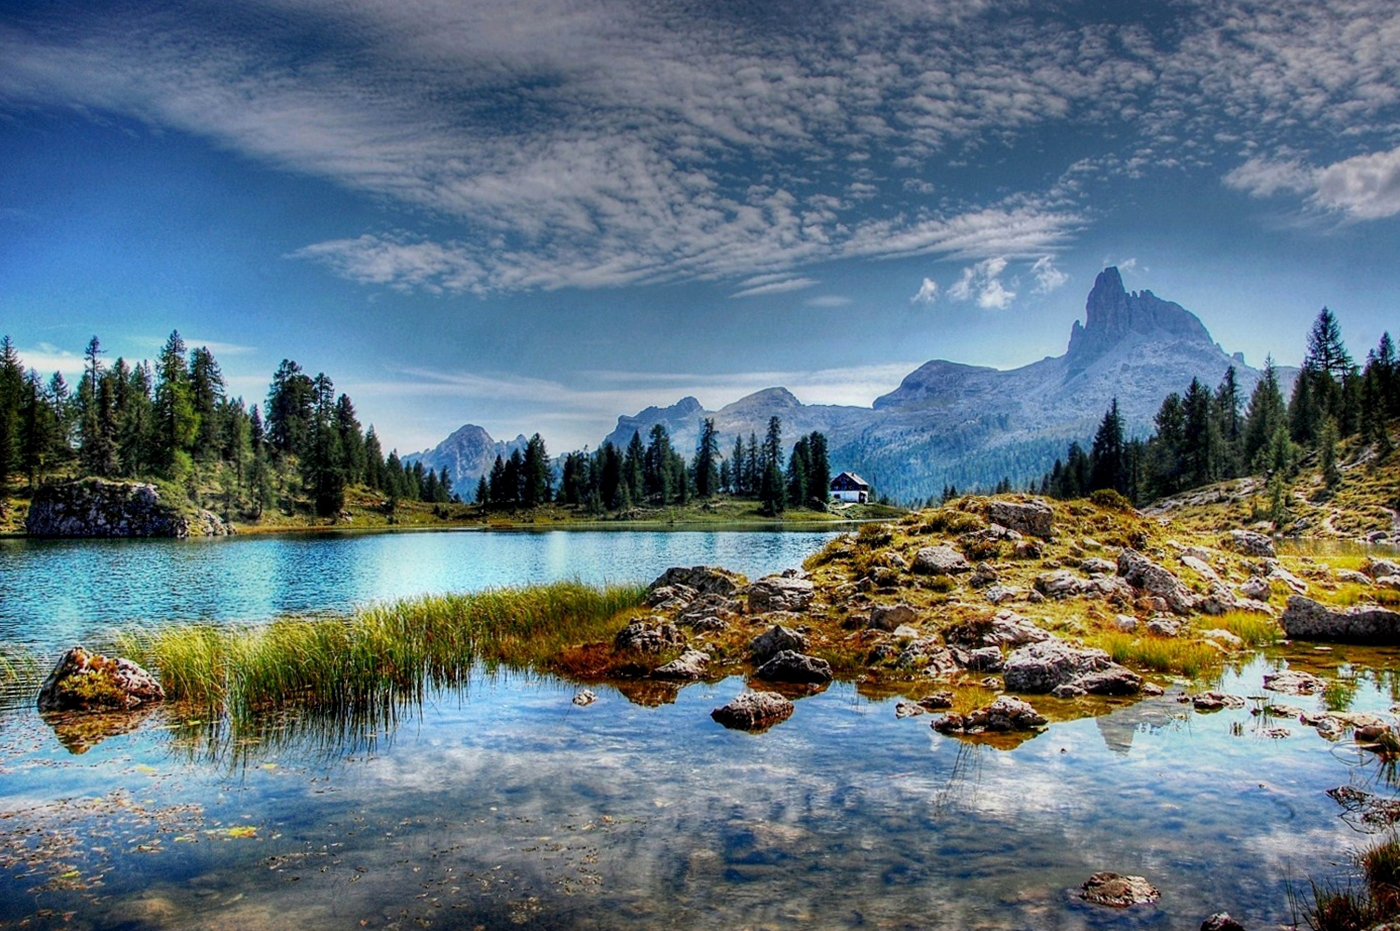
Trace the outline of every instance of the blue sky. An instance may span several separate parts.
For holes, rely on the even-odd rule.
[[[234,393],[257,402],[283,356],[330,375],[392,447],[422,449],[469,421],[500,437],[541,430],[555,452],[598,442],[619,414],[693,394],[713,409],[761,387],[783,383],[808,403],[868,403],[932,357],[1011,368],[1062,351],[1098,269],[1117,263],[1130,289],[1147,288],[1196,312],[1225,349],[1297,364],[1309,322],[1328,304],[1358,359],[1400,320],[1400,15],[1392,0],[1228,2],[747,2],[675,0],[306,0],[68,4],[7,0],[0,8],[0,325],[37,369],[77,371],[85,342],[96,333],[112,357],[151,358],[172,328],[216,353]]]

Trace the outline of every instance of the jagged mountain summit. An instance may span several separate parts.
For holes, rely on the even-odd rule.
[[[710,412],[693,396],[621,417],[605,441],[624,448],[636,432],[646,441],[653,426],[664,423],[677,450],[694,450],[703,418],[714,417],[724,455],[729,455],[736,436],[763,438],[771,416],[780,416],[787,444],[816,429],[827,435],[832,471],[854,470],[873,483],[876,492],[903,501],[935,495],[946,485],[988,488],[1004,477],[1020,483],[1043,474],[1072,441],[1088,440],[1115,397],[1130,433],[1147,434],[1165,395],[1184,391],[1194,377],[1214,389],[1231,365],[1246,398],[1261,375],[1215,343],[1203,323],[1189,311],[1148,291],[1128,292],[1116,267],[1100,272],[1086,300],[1084,319],[1073,323],[1066,353],[1008,371],[935,359],[907,375],[898,387],[864,407],[804,404],[784,387],[767,388]],[[477,464],[457,472],[443,452],[467,426],[421,457],[425,465],[447,466],[460,490],[459,473],[472,483],[494,462],[495,448],[486,457],[457,454],[457,459]]]
[[[472,424],[466,424],[455,431],[432,449],[407,455],[403,460],[406,466],[420,461],[425,468],[436,472],[445,468],[452,481],[454,490],[466,500],[471,500],[476,490],[476,485],[481,477],[489,473],[498,455],[507,458],[517,449],[523,453],[527,444],[526,436],[520,435],[510,441],[497,441],[482,427]]]
[[[1195,314],[1148,291],[1128,292],[1116,267],[1101,271],[1086,301],[1084,320],[1073,323],[1067,353],[1009,371],[934,359],[908,375],[896,389],[876,399],[871,408],[805,405],[784,388],[767,388],[710,413],[691,397],[670,408],[649,408],[635,416],[622,417],[607,439],[624,447],[635,430],[644,438],[655,423],[664,422],[678,449],[693,449],[703,417],[714,417],[727,455],[735,435],[763,435],[770,416],[780,416],[788,442],[815,429],[827,433],[833,470],[853,469],[872,481],[877,491],[903,501],[935,494],[946,484],[989,487],[1005,476],[1017,483],[1042,474],[1071,441],[1088,439],[1115,396],[1130,431],[1146,433],[1165,395],[1183,391],[1194,377],[1214,388],[1232,364],[1246,397],[1260,374],[1218,346]]]

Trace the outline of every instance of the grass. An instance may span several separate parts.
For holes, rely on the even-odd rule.
[[[1103,631],[1088,638],[1087,645],[1105,650],[1115,662],[1131,667],[1159,673],[1182,675],[1193,679],[1217,667],[1221,661],[1220,653],[1216,648],[1200,641],[1183,638],[1168,638],[1149,635],[1141,636],[1118,631]]]
[[[192,625],[120,633],[116,644],[124,654],[157,671],[169,697],[226,713],[235,721],[247,721],[263,713],[293,707],[337,713],[357,713],[420,698],[427,689],[462,684],[475,664],[537,670],[565,645],[606,636],[616,631],[619,616],[642,603],[644,587],[626,586],[596,589],[575,582],[432,597],[366,608],[345,619],[282,619],[265,626],[238,628]]]
[[[43,678],[43,673],[37,657],[30,651],[23,648],[0,645],[0,711],[32,701]]]
[[[1360,931],[1393,921],[1400,916],[1400,838],[1392,836],[1355,856],[1355,864],[1365,884],[1359,887],[1351,885],[1338,889],[1312,883],[1313,906],[1304,910],[1303,917],[1308,927],[1316,931]]]
[[[1216,626],[1235,634],[1249,647],[1260,647],[1270,645],[1281,639],[1283,633],[1276,620],[1267,616],[1255,613],[1238,612],[1228,612],[1219,616]]]

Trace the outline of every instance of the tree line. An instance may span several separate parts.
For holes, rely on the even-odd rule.
[[[1088,451],[1076,442],[1039,482],[1038,491],[1059,498],[1081,497],[1100,489],[1112,489],[1135,503],[1147,502],[1217,481],[1251,475],[1268,477],[1269,516],[1277,521],[1285,509],[1287,480],[1295,475],[1305,457],[1314,455],[1329,490],[1340,484],[1339,443],[1354,438],[1373,449],[1378,460],[1391,454],[1393,447],[1387,424],[1400,416],[1400,365],[1390,333],[1386,332],[1360,367],[1347,352],[1336,317],[1324,306],[1308,334],[1306,354],[1287,403],[1283,397],[1277,370],[1271,356],[1247,401],[1242,397],[1233,365],[1213,391],[1194,378],[1184,394],[1172,393],[1164,400],[1154,419],[1154,432],[1146,439],[1127,439],[1116,398],[1104,416]]]
[[[0,494],[16,479],[33,487],[49,479],[78,476],[165,481],[184,489],[194,501],[208,498],[226,514],[258,519],[267,507],[280,506],[290,513],[299,497],[307,497],[318,516],[334,516],[344,508],[346,487],[358,484],[387,495],[391,504],[400,499],[446,502],[454,497],[447,472],[434,473],[418,463],[406,467],[394,451],[385,457],[373,426],[362,428],[349,395],[335,392],[332,380],[322,372],[310,377],[295,361],[284,360],[274,374],[265,405],[246,406],[241,397],[230,397],[219,364],[208,347],[188,349],[178,331],[173,331],[155,361],[132,364],[120,357],[108,365],[99,338],[93,335],[84,352],[84,373],[75,388],[57,371],[46,380],[34,368],[26,368],[8,335],[0,339]]]

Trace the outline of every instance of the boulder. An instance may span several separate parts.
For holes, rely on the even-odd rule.
[[[1337,580],[1369,587],[1373,584],[1373,580],[1371,576],[1359,571],[1347,569],[1338,569],[1333,572]]]
[[[1323,693],[1327,681],[1310,673],[1293,670],[1288,670],[1281,673],[1263,675],[1263,689],[1289,695],[1311,695]]]
[[[572,700],[572,704],[581,707],[585,707],[591,705],[598,699],[594,692],[588,689],[582,689],[573,696]]]
[[[1216,711],[1227,708],[1236,710],[1244,708],[1246,703],[1244,697],[1217,691],[1209,691],[1192,696],[1190,702],[1196,710],[1204,712]]]
[[[1082,884],[1080,896],[1087,902],[1111,907],[1124,908],[1136,905],[1154,903],[1160,899],[1160,892],[1141,876],[1126,876],[1111,872],[1103,871],[1095,874]]]
[[[667,585],[651,587],[644,602],[645,606],[665,612],[680,612],[688,608],[698,596],[697,592],[688,586],[680,585]]]
[[[1196,599],[1174,574],[1135,550],[1125,549],[1120,554],[1118,560],[1118,573],[1128,584],[1150,596],[1162,599],[1173,612],[1180,614],[1189,614],[1195,609]]]
[[[784,626],[776,624],[750,641],[750,652],[754,662],[758,664],[764,663],[779,653],[786,650],[802,652],[809,648],[807,635]]]
[[[989,646],[962,653],[954,653],[955,657],[964,668],[974,672],[995,673],[1002,671],[1004,660],[1000,647]]]
[[[1219,576],[1208,562],[1194,555],[1188,554],[1181,557],[1182,564],[1204,579],[1210,582],[1219,582]]]
[[[991,501],[988,516],[991,521],[1019,533],[1044,539],[1050,538],[1053,533],[1054,512],[1047,502],[1037,497],[1023,502],[998,499]]]
[[[698,627],[709,618],[718,618],[722,621],[735,616],[740,612],[738,602],[731,598],[715,593],[705,593],[697,596],[682,610],[677,614],[676,621],[685,626]]]
[[[130,710],[147,703],[163,701],[166,695],[157,679],[136,663],[126,658],[109,658],[101,654],[91,654],[80,646],[74,646],[64,653],[41,686],[37,702],[39,711],[65,711]]]
[[[776,692],[745,692],[728,703],[711,711],[711,718],[729,728],[748,730],[761,730],[787,719],[793,712],[795,705],[789,700]]]
[[[896,717],[900,719],[924,714],[927,710],[917,702],[901,701],[896,704],[895,709]]]
[[[35,492],[26,516],[25,529],[30,536],[54,537],[117,538],[148,537],[186,538],[192,535],[226,535],[230,530],[221,519],[209,512],[183,513],[179,508],[162,500],[156,486],[144,483],[113,481],[94,477],[74,481],[40,485]]]
[[[1048,598],[1060,599],[1079,596],[1091,588],[1090,580],[1083,578],[1070,570],[1060,569],[1037,577],[1034,583],[1035,589]]]
[[[982,636],[982,643],[989,645],[1016,647],[1050,639],[1051,635],[1046,631],[1036,626],[1028,619],[1007,609],[1002,609],[992,618],[987,629]]]
[[[686,642],[685,637],[676,626],[656,618],[634,620],[615,637],[614,648],[619,651],[633,651],[647,653],[659,653],[669,649],[685,647]]]
[[[1277,612],[1265,601],[1239,597],[1234,590],[1222,582],[1213,582],[1210,587],[1210,594],[1197,600],[1197,608],[1202,614],[1219,615],[1234,611],[1266,614],[1272,616]]]
[[[1350,642],[1375,645],[1394,645],[1400,642],[1400,612],[1376,606],[1357,606],[1345,609],[1332,609],[1302,595],[1292,595],[1280,620],[1287,637],[1293,639]]]
[[[938,678],[951,675],[959,668],[953,653],[934,636],[912,640],[895,658],[895,665],[902,669],[920,670],[929,677]]]
[[[998,733],[1035,730],[1046,725],[1049,721],[1024,700],[1002,694],[989,705],[965,715],[950,713],[932,723],[932,727],[940,733],[970,735],[989,732]]]
[[[1116,573],[1116,562],[1100,557],[1089,557],[1080,561],[1079,568],[1090,575],[1110,575]]]
[[[819,684],[829,682],[832,678],[831,668],[827,661],[792,650],[784,650],[779,652],[757,669],[755,673],[757,678],[773,682],[783,682],[807,684]]]
[[[987,588],[982,595],[990,604],[997,605],[1007,601],[1021,600],[1025,592],[1020,588],[1015,586],[1009,586],[996,583]]]
[[[1228,651],[1238,651],[1244,649],[1245,641],[1233,632],[1219,628],[1205,630],[1201,635],[1203,639],[1217,643]]]
[[[894,605],[878,605],[872,608],[866,629],[885,631],[892,631],[902,625],[910,624],[917,620],[918,614],[914,608],[906,604],[901,603]]]
[[[758,614],[776,611],[787,612],[800,612],[806,609],[814,597],[814,585],[810,580],[777,576],[770,576],[753,583],[743,590],[748,599],[748,606],[750,613]]]
[[[1265,576],[1256,575],[1241,583],[1237,588],[1238,592],[1247,599],[1265,602],[1271,597],[1272,587],[1269,580]]]
[[[703,652],[691,649],[687,649],[676,659],[655,669],[652,674],[653,678],[691,681],[703,678],[706,672],[710,656]]]
[[[1274,558],[1276,553],[1274,542],[1271,538],[1262,534],[1246,530],[1238,529],[1230,532],[1219,541],[1222,547],[1247,556],[1256,557]]]
[[[962,574],[971,571],[972,567],[966,558],[953,547],[946,545],[923,547],[916,553],[912,567],[912,571],[923,574],[936,575]]]
[[[722,568],[699,566],[694,567],[673,567],[668,569],[650,585],[650,590],[666,587],[681,585],[693,590],[698,594],[716,594],[724,596],[731,596],[736,593],[744,581],[743,577]]]
[[[1114,627],[1120,631],[1130,633],[1135,631],[1140,623],[1135,616],[1119,614],[1114,617]]]
[[[1371,556],[1366,561],[1362,568],[1362,572],[1373,579],[1400,576],[1400,563]]]
[[[1063,687],[1071,691],[1078,689],[1089,693],[1091,685],[1098,694],[1133,694],[1141,689],[1141,677],[1111,660],[1105,651],[1074,647],[1062,640],[1052,638],[1019,648],[1007,657],[1003,671],[1007,690],[1028,693],[1049,693]],[[1098,673],[1111,673],[1106,678]]]

